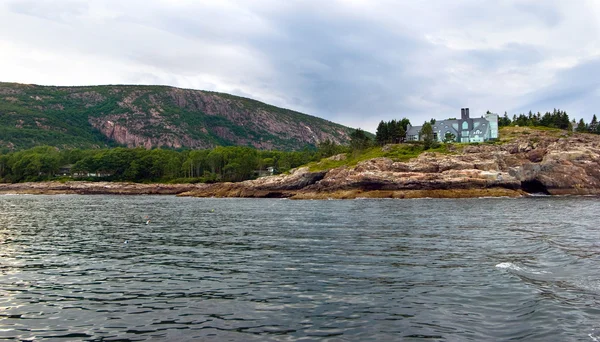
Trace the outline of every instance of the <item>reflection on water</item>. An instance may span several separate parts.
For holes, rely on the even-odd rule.
[[[592,341],[599,339],[600,259],[600,233],[595,220],[600,204],[595,198],[310,201],[182,198],[162,196],[0,196],[0,338],[16,339],[129,340],[183,340],[204,339],[227,340],[419,340],[577,340]]]

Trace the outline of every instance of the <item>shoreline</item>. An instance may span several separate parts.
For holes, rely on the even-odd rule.
[[[520,189],[492,188],[407,190],[369,190],[357,189],[326,191],[295,190],[273,191],[264,191],[249,189],[245,191],[228,191],[218,192],[214,191],[215,184],[147,184],[112,182],[54,182],[5,183],[0,183],[0,195],[61,195],[68,194],[91,195],[172,195],[184,197],[223,198],[284,198],[296,200],[362,199],[406,199],[429,198],[470,198],[493,197],[508,197],[513,198],[532,196]]]
[[[72,181],[64,182],[51,181],[47,182],[6,183],[0,183],[0,194],[19,194],[42,195],[77,194],[83,195],[104,194],[127,195],[176,195],[194,188],[195,184],[148,184],[121,182],[84,182]]]

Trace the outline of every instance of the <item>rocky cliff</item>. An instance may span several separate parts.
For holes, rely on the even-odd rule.
[[[27,148],[37,145],[84,148],[105,146],[115,144],[130,147],[210,148],[216,146],[240,145],[266,149],[294,150],[319,143],[328,139],[337,143],[347,143],[351,129],[319,118],[272,106],[256,101],[226,94],[161,86],[101,86],[79,87],[53,87],[7,83],[0,83],[0,147],[15,149]]]
[[[503,134],[513,136],[502,143],[475,145],[454,145],[447,154],[426,152],[406,162],[393,161],[387,158],[376,158],[363,161],[353,166],[346,166],[320,171],[312,171],[307,167],[298,168],[289,174],[265,177],[254,180],[236,183],[168,185],[147,185],[127,183],[55,183],[0,184],[0,193],[51,193],[178,194],[184,196],[215,197],[255,197],[313,199],[371,197],[378,198],[461,197],[504,196],[525,196],[532,193],[555,195],[600,195],[600,136],[588,134],[574,134],[561,131],[542,131],[526,129],[503,130]],[[345,156],[331,157],[339,159]]]
[[[387,158],[377,158],[364,161],[353,167],[341,167],[319,172],[310,172],[308,168],[299,168],[290,174],[264,178],[246,182],[204,185],[183,194],[191,196],[328,198],[385,197],[397,198],[428,197],[522,196],[531,193],[540,193],[554,195],[600,195],[600,136],[585,134],[572,134],[524,129],[512,131],[519,136],[503,144],[454,146],[454,152],[447,154],[427,152],[408,162],[396,162]]]

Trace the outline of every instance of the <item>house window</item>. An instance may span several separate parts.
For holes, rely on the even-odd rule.
[[[468,122],[466,121],[465,120],[462,124],[462,129],[464,130],[468,130]]]

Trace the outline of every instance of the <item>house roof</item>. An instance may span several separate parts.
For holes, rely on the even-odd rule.
[[[458,132],[457,131],[452,125],[453,124],[458,124],[458,120],[443,120],[439,121],[436,121],[436,123],[433,127],[434,132],[438,132],[442,136],[444,136],[448,131],[456,136],[458,136]]]
[[[406,133],[407,136],[415,135],[419,135],[420,129],[421,131],[422,126],[410,126]]]

